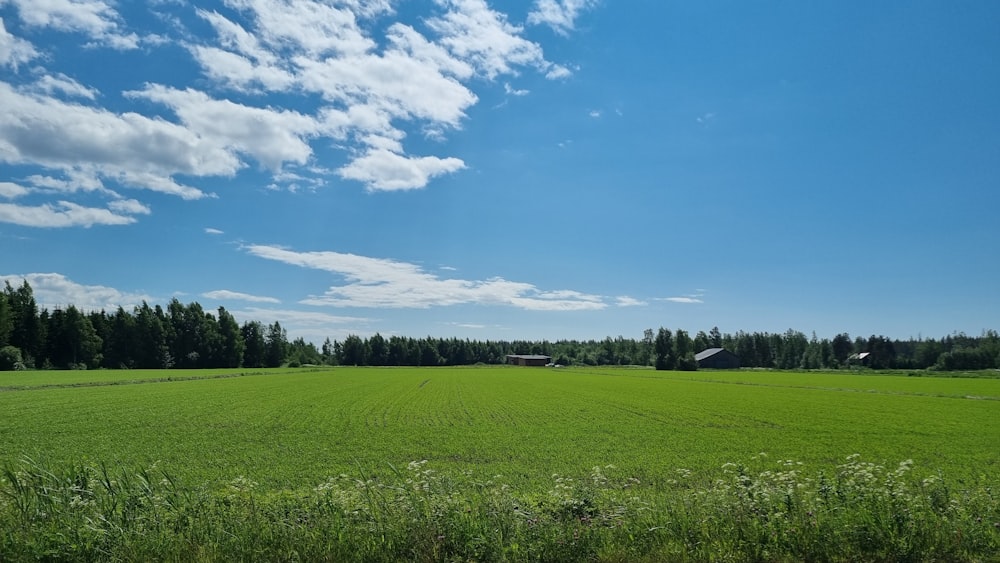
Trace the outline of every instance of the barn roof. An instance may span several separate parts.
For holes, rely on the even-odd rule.
[[[509,358],[520,358],[528,360],[534,360],[551,359],[551,356],[543,355],[529,355],[511,354],[506,356]]]
[[[710,348],[698,353],[694,356],[697,362],[715,355],[721,352],[729,352],[722,348]]]

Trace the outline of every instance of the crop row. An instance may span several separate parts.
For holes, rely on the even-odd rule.
[[[965,399],[921,394],[873,393],[831,388],[820,374],[797,374],[805,386],[773,385],[768,374],[747,374],[753,384],[657,377],[653,371],[619,370],[584,371],[502,368],[430,368],[362,369],[340,368],[329,371],[99,387],[74,387],[0,393],[1,463],[27,455],[60,464],[90,459],[145,465],[162,462],[186,478],[220,482],[242,474],[271,489],[302,486],[319,475],[345,472],[360,464],[378,469],[424,458],[439,467],[504,474],[515,483],[533,483],[583,467],[614,464],[655,488],[673,467],[711,468],[761,452],[802,461],[814,469],[830,466],[847,453],[857,452],[880,462],[908,458],[957,478],[984,480],[1000,474],[1000,436],[994,424],[1000,417],[1000,401]],[[961,387],[968,382],[944,379]]]

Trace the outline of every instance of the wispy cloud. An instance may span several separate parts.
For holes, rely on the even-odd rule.
[[[488,325],[477,323],[450,322],[448,321],[447,325],[456,327],[463,328],[478,330],[484,329],[488,328]]]
[[[274,246],[250,245],[245,250],[255,256],[296,266],[326,271],[343,277],[347,284],[329,287],[322,295],[315,295],[301,301],[302,304],[325,306],[383,308],[425,308],[464,304],[497,305],[540,311],[600,310],[608,307],[602,297],[572,290],[544,291],[529,283],[509,281],[498,277],[485,280],[444,279],[425,271],[418,265],[393,260],[326,251],[314,252],[298,252]]]
[[[289,309],[276,309],[252,307],[243,309],[229,310],[239,322],[258,321],[268,325],[278,321],[287,331],[290,339],[301,337],[318,345],[326,338],[337,340],[342,340],[351,335],[369,336],[376,331],[367,328],[373,320],[361,317],[331,315],[327,313]]]
[[[662,298],[662,300],[676,303],[695,304],[704,302],[702,299],[694,297],[682,296],[684,297],[672,297]]]
[[[523,89],[517,89],[513,88],[509,82],[504,84],[504,89],[506,94],[514,96],[525,96],[529,94],[531,90]]]
[[[77,97],[89,100],[95,100],[99,92],[96,89],[85,86],[73,79],[61,73],[47,74],[41,76],[32,86],[33,89],[46,95],[53,95],[59,93],[72,97]]]
[[[234,315],[247,320],[255,320],[263,322],[270,322],[293,323],[299,326],[317,326],[338,325],[356,323],[369,323],[370,319],[362,317],[332,315],[320,312],[282,309],[275,309],[250,307],[244,309],[231,311]]]
[[[565,36],[575,29],[575,21],[583,11],[593,8],[598,4],[598,0],[536,0],[533,10],[528,14],[528,23],[549,25],[556,33]]]
[[[685,304],[695,304],[704,303],[703,298],[705,296],[706,290],[702,289],[696,289],[694,293],[692,293],[680,296],[676,296],[661,298],[654,298],[658,301],[664,301]]]
[[[59,201],[53,204],[45,204],[34,206],[0,203],[0,221],[23,226],[47,228],[90,227],[97,225],[126,225],[136,222],[135,213],[148,214],[149,210],[140,204],[134,205],[135,200],[127,200],[127,202],[111,202],[108,208],[85,207],[68,201]]]
[[[638,299],[632,297],[626,296],[620,296],[616,298],[616,305],[619,307],[629,307],[642,306],[647,305],[647,303]]]
[[[202,294],[202,297],[220,300],[236,300],[261,303],[272,303],[276,304],[281,302],[277,298],[261,296],[227,290],[217,290],[208,292]]]
[[[220,235],[224,234],[224,231],[218,229],[212,228],[208,227],[210,228],[205,228],[204,231],[206,234],[215,235]]]

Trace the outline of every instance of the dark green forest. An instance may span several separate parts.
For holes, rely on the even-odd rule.
[[[120,307],[114,311],[83,311],[72,305],[50,311],[38,308],[31,286],[26,281],[18,288],[7,282],[0,300],[0,370],[37,369],[73,369],[250,368],[310,365],[405,366],[436,366],[504,363],[507,354],[544,354],[563,365],[634,365],[683,370],[698,369],[693,355],[703,349],[721,347],[737,354],[743,367],[782,369],[835,369],[861,365],[873,369],[979,370],[1000,368],[1000,336],[992,329],[974,337],[959,332],[939,339],[895,340],[884,336],[854,337],[842,332],[829,340],[790,329],[783,333],[752,332],[722,333],[717,328],[692,334],[682,329],[645,329],[641,338],[609,337],[602,340],[512,341],[375,335],[365,338],[353,335],[340,342],[327,338],[320,348],[299,338],[289,341],[285,329],[277,322],[269,325],[253,320],[241,324],[223,307],[207,312],[196,302],[184,304],[173,298],[165,307],[143,304],[128,311]],[[863,361],[855,355],[868,352]]]

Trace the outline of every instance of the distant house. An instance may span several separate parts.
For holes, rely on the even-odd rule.
[[[864,352],[860,353],[851,354],[847,359],[847,365],[853,364],[858,365],[856,364],[867,365],[869,361],[870,352]]]
[[[539,355],[506,355],[506,364],[525,366],[539,366],[543,367],[553,362],[551,356]]]
[[[739,357],[723,348],[710,348],[696,354],[695,357],[699,368],[710,369],[736,369],[740,367],[740,361]]]

